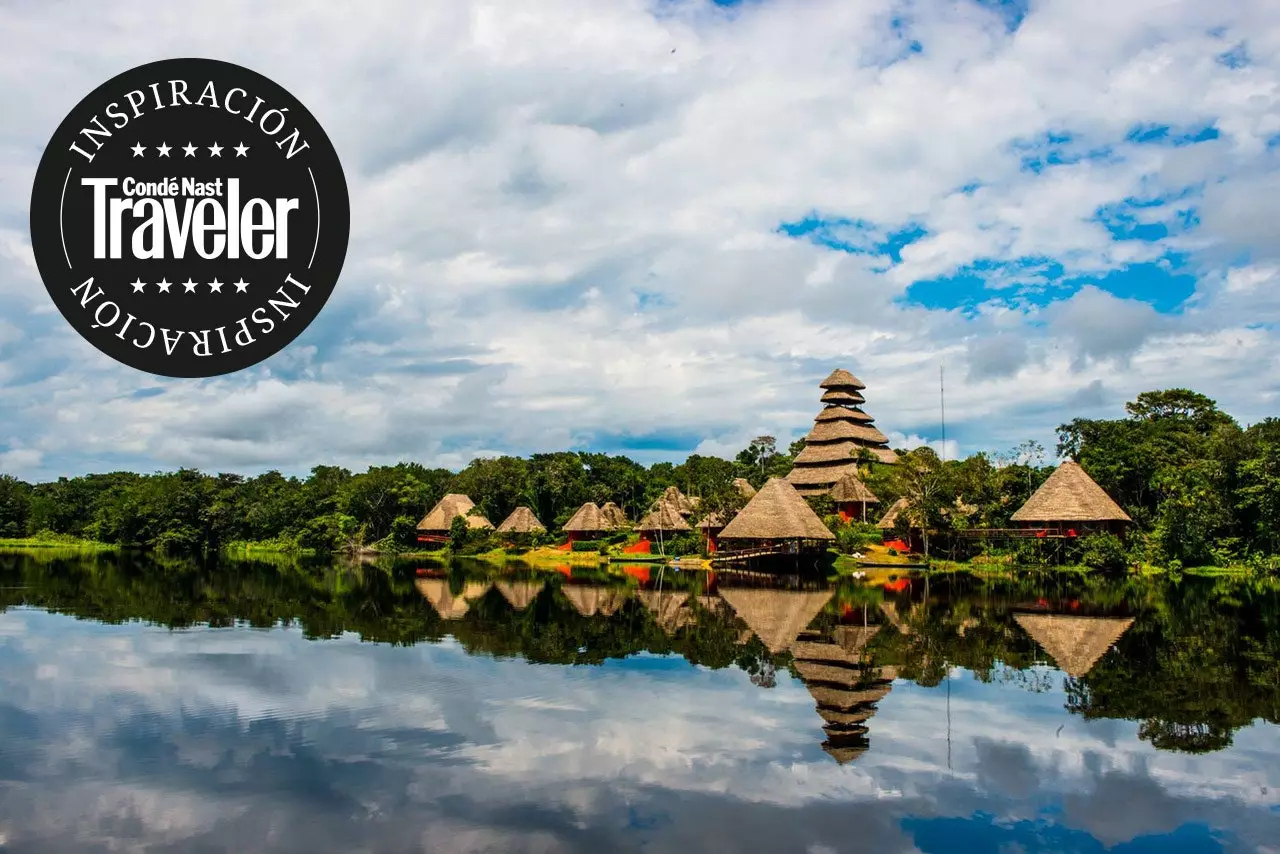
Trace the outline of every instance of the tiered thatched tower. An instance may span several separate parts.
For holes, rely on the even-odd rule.
[[[846,370],[836,368],[819,386],[825,390],[821,400],[826,406],[815,419],[815,425],[805,438],[806,447],[796,458],[794,467],[786,479],[803,495],[827,493],[841,478],[850,473],[857,475],[857,453],[865,448],[876,462],[890,464],[897,463],[897,455],[888,446],[888,438],[872,424],[874,420],[860,408],[865,401],[861,393],[866,385]]]

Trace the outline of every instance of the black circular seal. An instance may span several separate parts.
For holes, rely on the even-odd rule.
[[[31,203],[32,247],[45,286],[68,323],[100,351],[139,370],[170,377],[213,377],[249,367],[280,351],[311,323],[332,293],[346,254],[350,225],[349,193],[337,154],[318,122],[300,102],[278,84],[246,68],[216,60],[183,57],[141,65],[106,82],[81,101],[56,130],[38,166]]]

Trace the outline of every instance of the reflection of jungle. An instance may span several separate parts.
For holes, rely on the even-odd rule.
[[[140,620],[166,626],[292,623],[313,639],[351,632],[371,642],[411,644],[453,636],[470,652],[550,663],[589,664],[641,652],[678,654],[706,668],[739,665],[763,688],[775,683],[773,673],[789,669],[807,684],[827,725],[828,750],[841,759],[865,749],[866,721],[894,676],[938,686],[950,665],[965,668],[981,681],[1009,683],[1037,692],[1065,679],[1068,710],[1089,717],[1138,720],[1140,736],[1159,748],[1205,752],[1227,746],[1236,730],[1259,718],[1280,724],[1280,589],[1266,580],[1184,579],[1177,585],[1151,579],[1040,575],[1014,580],[982,580],[963,574],[905,579],[878,588],[845,581],[835,588],[772,597],[722,582],[708,591],[702,573],[666,573],[660,593],[647,568],[634,576],[577,570],[571,576],[495,571],[486,565],[460,563],[420,578],[412,565],[338,565],[325,561],[205,561],[120,554],[64,556],[0,555],[0,609],[22,605],[108,622]],[[1070,675],[1027,669],[1047,659]]]

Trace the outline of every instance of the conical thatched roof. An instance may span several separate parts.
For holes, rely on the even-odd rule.
[[[448,533],[454,518],[461,516],[465,518],[470,528],[493,528],[492,523],[482,515],[468,515],[476,507],[468,496],[461,494],[447,494],[431,509],[417,525],[417,530],[427,532]]]
[[[832,390],[824,393],[820,399],[821,403],[847,405],[859,405],[865,403],[865,399],[861,393],[841,390]]]
[[[497,527],[497,533],[510,533],[521,534],[546,532],[546,529],[529,507],[519,506]]]
[[[892,504],[877,524],[877,527],[884,530],[892,530],[897,524],[898,518],[909,510],[909,501],[905,498],[900,498]]]
[[[721,597],[770,651],[776,654],[787,650],[833,597],[833,591],[789,591],[773,589],[735,588],[720,588]]]
[[[1053,660],[1061,670],[1076,678],[1083,677],[1135,621],[1131,618],[1086,617],[1055,614],[1017,614],[1015,620],[1041,647]]]
[[[657,506],[638,523],[636,530],[643,532],[651,532],[660,531],[669,532],[690,531],[691,527],[685,519],[672,504],[660,501]]]
[[[629,521],[624,510],[613,501],[609,501],[601,507],[601,514],[616,528],[625,526]]]
[[[857,474],[857,462],[850,457],[847,462],[842,463],[809,465],[797,465],[788,473],[786,480],[798,489],[804,488],[805,495],[814,491],[827,492],[840,478],[851,472]]]
[[[466,582],[461,595],[454,597],[449,588],[448,580],[441,578],[420,578],[415,581],[415,587],[430,603],[443,619],[450,620],[460,619],[468,610],[471,602],[484,595],[490,585],[484,582],[474,581]]]
[[[801,660],[796,660],[792,665],[803,681],[810,682],[822,682],[852,689],[857,687],[862,680],[862,672],[855,668],[832,664]]]
[[[874,426],[847,420],[829,420],[825,421],[816,421],[815,425],[805,437],[806,442],[811,448],[814,443],[838,442],[852,440],[863,443],[885,443],[889,439]]]
[[[725,525],[719,513],[710,513],[697,523],[696,528],[704,531],[722,529]]]
[[[790,483],[780,478],[771,478],[726,527],[721,533],[720,539],[758,539],[781,540],[792,539],[835,540],[833,535]]]
[[[815,422],[844,421],[859,423],[870,423],[874,421],[872,417],[858,409],[854,409],[844,406],[832,405],[824,408],[815,419]]]
[[[749,499],[755,495],[757,491],[747,479],[739,477],[733,480],[732,484],[742,496]]]
[[[577,611],[585,616],[593,616],[597,614],[612,615],[619,609],[629,596],[630,592],[627,587],[608,587],[601,585],[578,585],[566,584],[560,589]]]
[[[870,641],[881,629],[881,625],[872,625],[868,626],[838,626],[833,631],[833,641],[851,654],[861,657],[866,646]]]
[[[864,723],[875,714],[874,708],[863,708],[856,711],[839,711],[831,709],[819,709],[818,713],[828,725],[852,726]]]
[[[657,623],[666,633],[671,634],[693,621],[693,614],[688,605],[689,593],[680,591],[640,591],[639,596],[646,608],[653,613]]]
[[[1011,518],[1015,522],[1095,521],[1132,521],[1119,505],[1074,461],[1066,461],[1061,464],[1046,481]]]
[[[807,686],[809,692],[819,706],[831,709],[846,710],[867,704],[878,702],[890,693],[891,687],[884,684],[857,690],[829,687],[813,684]]]
[[[563,530],[567,532],[588,533],[597,533],[613,530],[615,526],[605,517],[600,507],[593,502],[587,502],[581,506],[563,526]]]
[[[863,389],[867,387],[855,376],[845,369],[837,368],[819,385],[824,389],[840,388]]]
[[[665,503],[670,505],[682,514],[692,513],[697,508],[697,503],[683,494],[677,486],[673,485],[666,488],[661,496],[651,505],[650,510],[654,510],[660,505]]]
[[[494,584],[501,594],[512,606],[516,611],[521,611],[528,607],[537,597],[544,587],[545,582],[525,581],[499,581]]]
[[[832,488],[830,495],[836,503],[879,503],[879,499],[871,491],[856,475],[850,473],[841,478]]]
[[[912,634],[912,628],[902,620],[899,614],[895,603],[888,601],[882,601],[879,606],[889,623],[895,627],[901,634],[906,635]]]

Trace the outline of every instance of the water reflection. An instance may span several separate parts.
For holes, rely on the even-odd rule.
[[[477,565],[431,568],[239,563],[221,566],[111,556],[42,560],[0,558],[0,846],[6,851],[123,849],[236,851],[709,850],[740,851],[1262,850],[1280,836],[1277,597],[1266,584],[1219,581],[1163,582],[1048,577],[989,582],[967,576],[901,579],[886,585],[768,584],[759,579],[691,573],[493,570]]]

